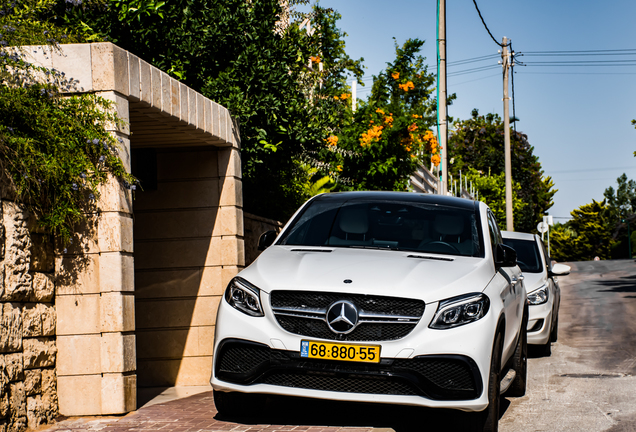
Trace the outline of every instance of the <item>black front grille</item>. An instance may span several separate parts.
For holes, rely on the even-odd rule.
[[[307,389],[353,393],[397,395],[418,395],[417,390],[407,383],[384,378],[374,379],[367,377],[347,377],[301,374],[297,374],[281,372],[276,372],[267,376],[262,382],[266,384]]]
[[[261,383],[289,387],[340,392],[395,395],[417,395],[439,400],[466,400],[478,398],[482,390],[482,384],[478,368],[472,360],[463,356],[422,356],[411,359],[383,359],[380,364],[315,360],[302,358],[298,352],[274,350],[264,345],[235,340],[231,340],[221,344],[215,360],[215,374],[221,380],[243,385],[249,385]]]
[[[282,328],[291,333],[309,337],[329,340],[352,341],[388,341],[403,338],[412,331],[423,314],[426,304],[421,300],[347,293],[335,293],[292,291],[272,291],[271,296],[271,305],[274,311],[277,321]],[[324,314],[333,303],[342,300],[352,302],[361,314],[380,314],[387,317],[389,322],[366,322],[361,318],[360,323],[351,333],[345,334],[335,333],[329,328],[325,319],[319,313],[310,317],[302,311],[307,310],[321,310]],[[277,308],[292,308],[293,312],[278,313]],[[399,321],[397,317],[410,317],[407,323]]]
[[[347,300],[353,303],[362,310],[373,313],[382,313],[394,315],[417,316],[422,316],[425,306],[424,302],[420,300],[370,295],[346,293],[310,292],[298,291],[273,291],[271,294],[271,303],[272,307],[293,307],[326,308],[338,300]]]

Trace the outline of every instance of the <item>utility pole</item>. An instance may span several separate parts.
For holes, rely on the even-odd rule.
[[[446,0],[438,0],[438,48],[439,52],[438,69],[438,102],[439,139],[441,154],[441,170],[439,194],[443,195],[447,195],[448,187],[447,181],[448,175],[447,146],[448,136],[447,113],[447,89],[446,76],[447,72],[446,49],[446,10],[445,6]]]
[[[502,51],[503,81],[504,81],[503,94],[504,114],[503,112],[504,123],[505,157],[505,190],[506,212],[506,229],[509,231],[514,231],[513,216],[512,178],[511,177],[511,158],[509,112],[509,94],[508,96],[509,85],[510,55],[508,49],[508,39],[503,36]]]
[[[355,77],[353,80],[351,89],[352,91],[351,98],[352,96],[352,111],[355,112],[357,107],[357,80]]]

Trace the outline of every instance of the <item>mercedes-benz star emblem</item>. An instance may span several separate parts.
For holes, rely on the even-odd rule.
[[[348,301],[343,300],[332,303],[327,312],[327,324],[332,331],[339,334],[347,334],[354,330],[358,323],[358,311],[355,305]]]

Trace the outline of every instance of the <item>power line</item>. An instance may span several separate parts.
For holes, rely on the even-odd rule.
[[[449,67],[455,66],[472,63],[479,62],[491,59],[495,57],[498,57],[498,54],[490,54],[490,55],[460,60],[459,60],[452,62],[450,62],[446,65]]]
[[[598,53],[621,52],[636,52],[636,49],[616,49],[614,50],[578,50],[556,51],[524,51],[523,54],[544,54],[549,55],[554,54],[554,55],[558,54],[577,53]]]
[[[446,76],[452,77],[472,73],[495,69],[495,68],[499,68],[501,66],[494,64],[496,65],[491,65],[478,67],[459,71],[446,74],[448,75]]]
[[[491,32],[486,24],[482,15],[476,2],[476,0],[473,0],[474,5],[485,28],[492,39],[495,43],[501,47],[505,46],[496,40],[496,39]]]

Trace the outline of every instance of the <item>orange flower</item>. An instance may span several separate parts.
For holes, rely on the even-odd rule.
[[[345,100],[349,98],[350,96],[350,94],[346,93],[342,93],[340,97],[340,99]]]
[[[329,146],[336,146],[338,142],[338,137],[334,135],[333,135],[324,140],[328,143]]]
[[[407,92],[411,89],[414,89],[414,85],[412,81],[408,81],[407,83],[403,84],[399,84],[399,88]]]
[[[384,123],[388,125],[388,127],[392,127],[392,124],[394,120],[392,116],[388,116],[384,118]]]
[[[379,141],[382,135],[383,126],[376,126],[371,127],[367,132],[363,133],[361,138],[360,143],[362,147],[369,145],[372,141]]]
[[[338,96],[334,96],[335,101],[336,100],[339,100],[339,97]]]
[[[340,172],[341,172],[343,168],[342,165],[337,165],[336,170]]]
[[[418,129],[418,126],[414,123],[408,127],[408,131],[411,132],[413,132]]]
[[[310,56],[310,60],[315,63],[319,63],[321,60],[322,59],[318,56]]]
[[[441,162],[441,158],[440,156],[436,154],[431,157],[431,161],[436,167],[439,166],[440,162]]]
[[[423,117],[421,115],[413,114],[412,113],[412,118],[416,119],[421,118]]]
[[[377,108],[375,112],[383,115],[386,113],[380,108]]]
[[[398,78],[399,80],[400,73],[398,72],[393,72],[391,75],[393,79],[397,80]]]

